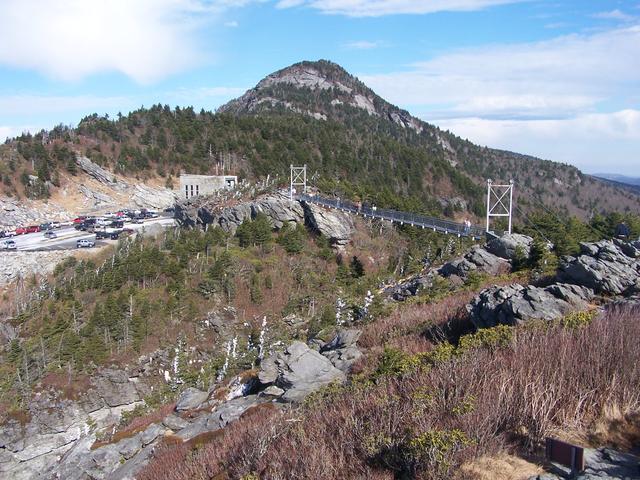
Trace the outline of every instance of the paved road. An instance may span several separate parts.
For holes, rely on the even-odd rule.
[[[72,227],[65,227],[54,230],[58,238],[51,239],[45,238],[43,232],[39,232],[21,235],[18,235],[12,238],[16,243],[18,251],[39,251],[75,249],[77,240],[84,239],[95,240],[95,234],[76,230]],[[138,224],[126,223],[124,228],[130,228],[134,230],[141,230],[143,227],[158,224],[167,227],[175,224],[174,218],[159,218],[145,220],[143,224]],[[101,240],[96,242],[96,246],[102,246],[117,242],[113,240]]]

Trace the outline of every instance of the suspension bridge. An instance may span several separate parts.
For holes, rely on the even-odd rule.
[[[470,237],[475,240],[485,236],[493,237],[501,236],[505,233],[511,233],[512,219],[513,181],[506,185],[497,185],[488,179],[486,227],[462,223],[419,214],[388,209],[383,209],[373,206],[359,204],[338,198],[330,198],[307,193],[307,181],[306,166],[298,167],[291,165],[290,190],[291,199],[297,200],[369,218],[384,220],[403,225],[409,225],[445,234],[451,234],[460,237]],[[504,232],[490,229],[490,220],[494,217],[506,217],[508,221],[508,231]],[[302,193],[295,193],[299,187]]]

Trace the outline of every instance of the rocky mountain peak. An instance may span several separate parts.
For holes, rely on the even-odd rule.
[[[408,113],[390,104],[376,94],[369,88],[339,65],[325,59],[313,62],[307,61],[300,62],[270,74],[239,98],[224,105],[217,111],[241,115],[289,111],[308,115],[320,120],[334,119],[339,120],[354,112],[363,112],[373,117],[390,121],[404,128],[410,128],[419,133],[424,129],[425,124]]]

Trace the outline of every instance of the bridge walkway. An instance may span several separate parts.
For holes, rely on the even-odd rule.
[[[405,224],[446,234],[453,234],[462,237],[482,238],[486,233],[485,229],[476,225],[472,225],[466,228],[463,223],[459,223],[434,217],[426,216],[408,212],[377,208],[369,206],[359,206],[351,202],[340,199],[332,199],[315,195],[299,194],[294,197],[301,201],[339,210],[362,216],[366,218],[374,218],[394,222],[403,225]]]

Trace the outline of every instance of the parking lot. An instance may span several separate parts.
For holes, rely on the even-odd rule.
[[[44,232],[37,232],[19,235],[9,238],[0,239],[0,246],[3,246],[4,241],[11,240],[15,241],[16,246],[16,250],[5,250],[0,248],[0,251],[40,251],[61,250],[76,249],[78,240],[84,239],[92,241],[95,241],[95,248],[117,242],[116,240],[104,239],[96,241],[96,237],[95,233],[89,233],[85,231],[77,230],[72,226],[68,226],[52,230],[55,234],[55,238],[49,238],[45,237]],[[174,219],[165,217],[145,219],[141,224],[127,223],[125,228],[130,228],[136,232],[154,225],[160,225],[164,227],[168,227],[175,224]]]

